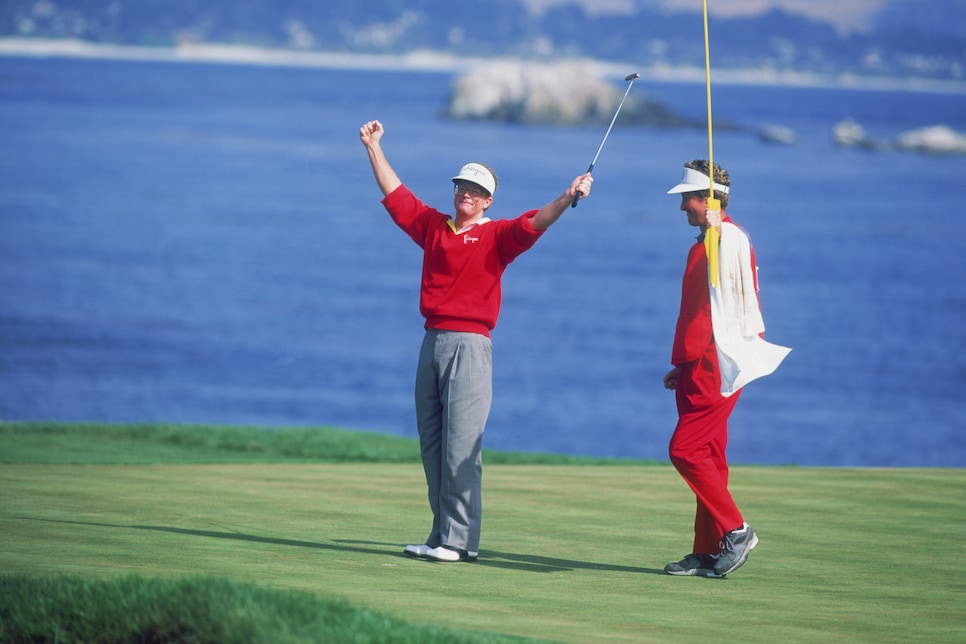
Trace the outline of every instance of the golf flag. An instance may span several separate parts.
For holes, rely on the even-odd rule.
[[[720,202],[714,196],[714,174],[711,97],[710,62],[708,27],[707,0],[703,0],[704,28],[705,60],[707,105],[709,183],[707,210],[718,213],[720,209]],[[719,283],[718,274],[718,242],[720,231],[720,217],[715,216],[715,220],[706,228],[704,241],[709,267],[709,278],[712,289],[716,289]]]
[[[719,286],[719,241],[720,235],[719,231],[720,221],[720,216],[717,216],[715,221],[708,226],[705,232],[704,242],[708,264],[710,286],[715,289]],[[712,195],[707,202],[707,211],[720,212],[720,202],[713,197],[713,188]],[[709,177],[711,180],[711,185],[713,185],[713,177]]]

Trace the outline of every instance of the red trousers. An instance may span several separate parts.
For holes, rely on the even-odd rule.
[[[681,366],[675,393],[679,419],[669,445],[669,455],[672,463],[696,495],[697,506],[694,524],[694,539],[693,552],[699,554],[717,554],[720,550],[719,541],[724,534],[743,525],[743,518],[728,489],[728,466],[726,458],[728,435],[728,420],[741,392],[725,397],[720,394],[720,382],[715,345],[711,344],[709,348],[697,361]]]

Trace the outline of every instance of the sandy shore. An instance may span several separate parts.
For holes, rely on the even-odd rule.
[[[446,52],[416,50],[402,54],[373,54],[275,49],[212,43],[191,43],[168,47],[149,47],[94,43],[73,39],[0,38],[0,57],[75,58],[184,63],[206,63],[344,69],[458,73],[495,62],[491,59],[456,56]],[[721,84],[841,88],[863,90],[897,90],[957,94],[966,94],[966,81],[947,81],[930,79],[873,77],[850,74],[826,75],[795,71],[762,68],[739,70],[712,70],[712,81]],[[664,65],[645,67],[635,66],[634,62],[594,61],[584,59],[576,62],[596,67],[601,77],[623,78],[630,71],[637,71],[646,80],[666,82],[702,83],[706,80],[704,68]],[[535,61],[540,64],[567,64],[565,59]]]

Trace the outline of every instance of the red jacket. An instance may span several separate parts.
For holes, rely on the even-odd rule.
[[[533,229],[530,219],[537,211],[530,211],[513,220],[491,220],[458,234],[453,230],[451,217],[425,205],[410,192],[406,186],[401,185],[384,199],[383,204],[396,224],[410,236],[423,250],[423,260],[419,311],[426,319],[426,328],[473,332],[488,336],[497,323],[502,299],[501,278],[506,267],[518,256],[530,248],[543,233]]]
[[[713,332],[709,286],[708,263],[702,235],[699,239],[689,250],[686,267],[682,282],[681,308],[677,322],[672,350],[671,365],[680,366],[698,360],[713,342]],[[757,266],[753,246],[751,252],[752,266]],[[729,216],[724,216],[721,221],[734,223]]]

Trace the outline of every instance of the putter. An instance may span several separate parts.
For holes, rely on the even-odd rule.
[[[612,128],[628,94],[634,81],[640,77],[640,74],[635,72],[627,76],[624,80],[629,82],[624,95],[619,104],[611,122],[587,171],[588,173],[592,173],[593,169]],[[575,208],[583,193],[578,190],[570,207]]]

